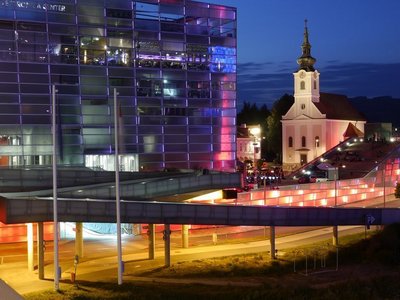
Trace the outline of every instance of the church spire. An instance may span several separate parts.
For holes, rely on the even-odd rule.
[[[299,63],[299,70],[311,71],[315,71],[314,67],[313,66],[316,61],[316,59],[311,56],[311,45],[309,42],[308,36],[307,19],[305,21],[304,38],[302,46],[301,45],[302,50],[302,54],[297,60],[298,65]]]

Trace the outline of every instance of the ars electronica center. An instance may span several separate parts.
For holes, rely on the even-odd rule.
[[[56,102],[59,157],[57,164],[67,166],[82,166],[102,170],[114,170],[114,99],[118,104],[120,169],[124,171],[161,170],[170,168],[189,169],[206,169],[230,171],[235,170],[236,146],[236,8],[185,0],[73,0],[31,1],[0,0],[0,165],[4,167],[52,166],[51,103]],[[53,86],[57,92],[52,94]]]

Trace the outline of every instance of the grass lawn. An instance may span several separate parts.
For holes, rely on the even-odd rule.
[[[64,289],[60,292],[49,291],[24,295],[26,299],[161,299],[208,299],[325,299],[400,299],[400,223],[386,227],[365,240],[363,234],[340,239],[342,244],[338,251],[327,242],[310,245],[299,250],[287,252],[277,260],[271,261],[268,253],[263,253],[192,261],[173,264],[170,268],[161,268],[146,270],[132,270],[128,265],[124,274],[124,284],[119,286],[115,283],[78,281],[77,285]],[[147,282],[137,279],[146,278]]]

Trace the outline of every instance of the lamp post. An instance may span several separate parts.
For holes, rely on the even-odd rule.
[[[252,135],[254,140],[253,141],[253,166],[255,169],[256,165],[256,161],[257,157],[256,158],[257,151],[257,147],[259,144],[260,137],[261,131],[261,129],[259,125],[258,126],[252,127],[249,130],[250,134]]]
[[[335,167],[334,170],[334,207],[338,206],[337,205],[337,188],[338,172],[338,167]]]
[[[53,226],[54,230],[53,234],[54,270],[54,290],[57,291],[59,290],[59,282],[60,276],[59,263],[58,226],[58,214],[57,207],[58,209],[57,200],[57,141],[56,118],[56,98],[55,96],[57,91],[55,85],[52,85],[52,147],[52,164],[53,186]]]
[[[257,144],[258,146],[256,139],[257,138],[254,138],[253,147],[253,167],[255,170],[256,166],[256,154]]]
[[[334,206],[336,209],[337,205],[337,182],[339,175],[339,168],[337,167],[335,167],[334,179],[335,189],[335,202]],[[334,246],[338,246],[338,227],[339,226],[335,225],[333,227],[333,244]]]
[[[114,135],[115,151],[114,155],[115,175],[115,185],[116,207],[116,212],[117,234],[117,243],[118,273],[118,285],[122,285],[122,275],[123,271],[122,252],[121,231],[120,202],[120,191],[119,168],[119,144],[118,133],[119,135],[118,128],[118,119],[119,107],[117,103],[117,96],[118,94],[116,88],[114,88]]]
[[[265,171],[264,173],[264,181],[263,179],[264,183],[264,198],[263,196],[264,200],[264,205],[266,205],[266,179],[267,175]]]
[[[382,170],[382,176],[383,192],[383,206],[385,209],[386,205],[385,185],[386,177],[385,171],[386,167],[385,164]]]

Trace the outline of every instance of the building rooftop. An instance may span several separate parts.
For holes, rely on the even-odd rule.
[[[365,116],[357,110],[355,108],[350,102],[347,97],[348,96],[343,95],[326,93],[320,93],[320,101],[314,103],[321,113],[326,114],[327,119],[345,120],[366,121]]]

